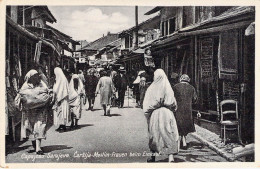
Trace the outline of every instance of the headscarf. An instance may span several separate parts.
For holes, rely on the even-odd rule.
[[[61,68],[57,67],[54,69],[54,73],[56,77],[56,81],[53,87],[53,92],[56,93],[56,97],[58,102],[59,102],[64,99],[64,98],[68,96],[69,92],[69,87],[67,79],[64,74]]]
[[[27,75],[26,73],[24,80],[26,81],[24,82],[28,82],[29,78],[37,73],[38,73],[35,69],[31,69],[28,73],[27,71]]]
[[[25,81],[21,88],[21,90],[28,89],[28,88],[32,88],[32,86],[28,84],[28,82],[29,78],[37,73],[39,73],[34,69],[32,69],[28,72],[27,73],[25,76],[24,81]]]
[[[151,110],[153,110],[163,106],[168,106],[172,105],[176,107],[177,105],[176,100],[174,96],[174,93],[166,75],[162,69],[157,69],[154,73],[154,78],[153,82],[149,87],[146,92],[143,104],[143,108],[144,112],[148,112]]]
[[[132,83],[135,84],[139,84],[141,79],[139,75],[138,75],[134,82]]]
[[[180,78],[180,82],[190,82],[190,79],[188,75],[187,74],[183,74]]]
[[[73,75],[69,84],[69,97],[71,97],[76,92],[74,86],[74,79],[78,79],[78,85],[77,92],[78,94],[83,93],[84,93],[84,89],[83,84],[78,75],[77,74],[73,74]]]

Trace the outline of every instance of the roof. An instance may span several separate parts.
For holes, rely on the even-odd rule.
[[[154,8],[144,14],[145,15],[150,15],[159,11],[164,7],[158,6]]]
[[[254,7],[250,6],[238,6],[240,7],[235,7],[230,9],[226,11],[220,15],[217,16],[195,24],[181,29],[180,30],[179,32],[182,32],[196,29],[197,28],[211,23],[220,21],[234,17],[249,13],[255,12],[255,11]]]
[[[43,14],[46,15],[46,20],[50,22],[50,23],[57,22],[56,18],[55,18],[49,9],[46,5],[42,6],[34,6],[35,8],[41,10],[42,13],[40,14],[43,15]]]
[[[98,39],[92,42],[91,42],[85,46],[78,50],[78,51],[87,50],[98,50],[117,40],[118,40],[119,35],[118,34],[114,34],[110,33],[109,34]]]
[[[148,20],[143,21],[142,23],[138,24],[138,28],[139,27],[153,21],[157,19],[158,19],[159,23],[160,21],[160,15],[157,15],[153,17],[148,19]],[[130,34],[128,33],[132,31],[137,27],[135,26],[132,27],[119,33],[120,37],[121,36],[124,34]]]
[[[196,35],[206,33],[211,33],[230,29],[234,29],[242,27],[247,26],[252,22],[254,15],[250,15],[250,14],[254,14],[255,10],[254,11],[254,7],[247,6],[244,6],[240,7],[235,7],[228,10],[220,15],[190,26],[180,29],[179,31],[167,36],[168,37],[162,37],[157,41],[152,44],[153,47],[167,44],[168,43],[175,41],[176,43],[181,38],[186,37],[192,35]]]
[[[36,35],[25,28],[14,22],[10,17],[6,15],[6,22],[16,29],[18,31],[27,36],[31,38],[39,41],[39,40],[43,42],[43,44],[44,44],[51,47],[54,51],[55,50],[58,55],[60,55],[60,54],[55,46],[56,45],[54,45],[51,43],[37,36]]]
[[[81,44],[79,42],[72,39],[72,37],[64,33],[49,25],[46,25],[46,27],[54,31],[55,32],[57,33],[55,34],[61,38],[63,38],[63,39],[68,41],[74,44],[79,45]],[[59,35],[57,35],[58,32]]]

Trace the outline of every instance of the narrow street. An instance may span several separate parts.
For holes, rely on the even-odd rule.
[[[119,109],[116,107],[111,108],[111,117],[103,115],[103,111],[98,103],[99,95],[94,107],[95,111],[83,111],[82,116],[79,122],[80,128],[73,130],[68,130],[65,132],[57,132],[53,125],[47,132],[47,139],[42,142],[43,151],[45,152],[45,155],[41,156],[35,154],[32,150],[31,142],[28,141],[22,144],[18,147],[13,147],[8,153],[6,157],[6,163],[46,163],[48,162],[57,163],[73,162],[78,163],[115,163],[138,162],[146,162],[148,155],[149,157],[148,138],[147,127],[146,120],[141,109],[139,108],[135,108],[133,100],[129,101],[130,105],[128,109],[128,99],[125,100],[125,108]],[[175,162],[183,162],[187,161],[192,162],[210,162],[227,161],[221,157],[194,138],[189,135],[188,140],[190,144],[188,150],[181,150],[175,158]],[[167,156],[160,156],[156,158],[156,162],[167,162],[168,160]]]

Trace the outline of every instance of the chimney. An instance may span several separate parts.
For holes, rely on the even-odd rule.
[[[109,30],[107,33],[107,35],[110,35],[111,34]]]

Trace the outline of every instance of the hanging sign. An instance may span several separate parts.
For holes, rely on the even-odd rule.
[[[79,63],[85,63],[86,61],[86,59],[84,58],[79,58]]]

